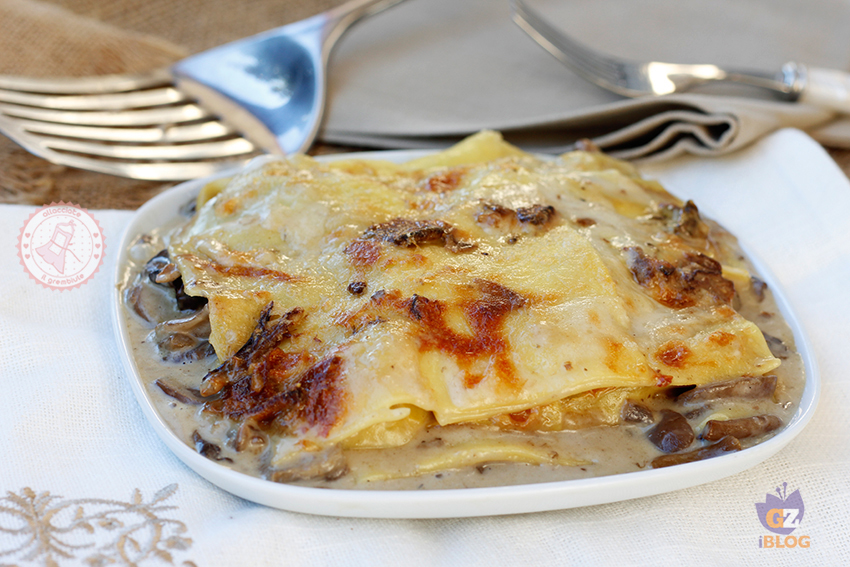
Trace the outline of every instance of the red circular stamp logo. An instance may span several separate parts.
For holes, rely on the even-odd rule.
[[[103,232],[96,219],[86,210],[74,204],[60,202],[41,207],[32,214],[21,229],[18,245],[19,256],[24,267],[31,277],[46,288],[62,290],[78,287],[90,279],[103,263],[105,245]]]

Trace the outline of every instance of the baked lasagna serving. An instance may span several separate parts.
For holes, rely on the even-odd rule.
[[[136,259],[124,291],[145,385],[163,417],[188,445],[225,466],[274,481],[337,488],[448,488],[571,479],[674,465],[739,450],[769,437],[793,416],[804,386],[803,368],[792,337],[764,283],[755,275],[732,235],[628,165],[592,150],[571,152],[551,161],[525,153],[484,131],[447,150],[405,163],[355,159],[320,162],[302,155],[265,163],[203,187],[184,223],[140,238],[130,256]]]

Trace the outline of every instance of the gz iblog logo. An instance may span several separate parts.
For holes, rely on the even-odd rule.
[[[764,535],[759,537],[759,548],[810,548],[811,540],[808,535],[790,535],[800,527],[804,513],[804,505],[799,489],[787,495],[787,482],[775,489],[776,495],[766,494],[765,502],[755,504],[759,519],[764,528],[776,535]]]

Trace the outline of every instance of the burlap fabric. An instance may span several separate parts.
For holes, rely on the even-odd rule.
[[[238,3],[227,0],[197,0],[176,2],[171,0],[120,0],[105,2],[94,0],[0,0],[0,74],[28,76],[82,76],[117,73],[140,73],[165,66],[189,54],[313,15],[341,3],[341,0],[260,0]],[[130,180],[58,166],[31,155],[4,136],[0,136],[0,202],[41,204],[62,199],[80,204],[88,208],[135,208],[162,189],[162,183]]]

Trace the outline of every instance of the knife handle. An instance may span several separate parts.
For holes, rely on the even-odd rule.
[[[806,85],[799,99],[800,102],[831,109],[844,114],[850,114],[850,73],[834,70],[818,68],[808,68]]]

